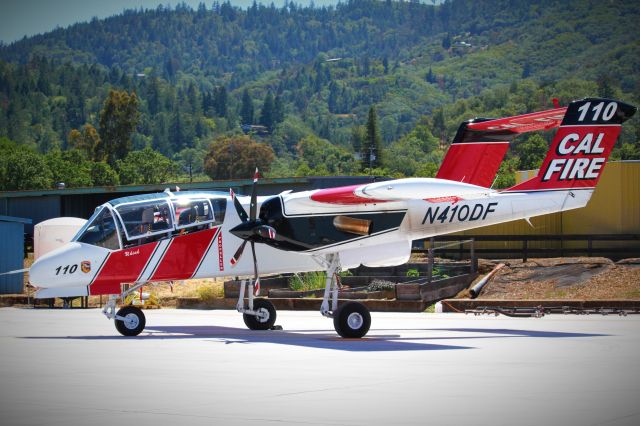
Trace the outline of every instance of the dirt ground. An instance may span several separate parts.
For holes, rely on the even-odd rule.
[[[486,299],[565,299],[569,300],[640,299],[640,259],[626,259],[615,263],[607,258],[573,258],[532,259],[527,262],[512,261],[500,270],[496,275],[482,290],[479,297]],[[499,262],[484,262],[481,266],[481,272],[486,272]]]

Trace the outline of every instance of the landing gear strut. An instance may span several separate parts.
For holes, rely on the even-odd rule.
[[[369,330],[371,323],[371,317],[368,308],[364,305],[358,302],[348,302],[338,308],[338,297],[339,287],[338,274],[340,270],[339,254],[327,255],[327,275],[325,288],[321,310],[321,314],[326,317],[333,318],[335,331],[342,337],[347,338],[360,338],[366,335]],[[328,304],[331,299],[331,310]]]

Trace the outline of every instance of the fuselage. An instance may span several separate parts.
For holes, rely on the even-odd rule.
[[[338,253],[344,269],[361,265],[387,266],[405,263],[409,257],[413,240],[580,207],[587,203],[592,190],[571,190],[504,193],[473,185],[440,179],[412,178],[348,187],[290,193],[258,198],[259,218],[276,230],[276,238],[255,245],[260,274],[292,273],[326,269],[323,261],[327,254]],[[215,192],[181,192],[176,194],[164,193],[120,198],[100,206],[72,242],[38,259],[30,269],[30,282],[39,289],[36,297],[66,297],[103,294],[120,294],[122,284],[234,276],[249,276],[253,274],[253,259],[245,255],[232,267],[230,258],[243,241],[228,232],[242,222],[227,194]],[[239,197],[241,204],[248,208],[250,197]]]

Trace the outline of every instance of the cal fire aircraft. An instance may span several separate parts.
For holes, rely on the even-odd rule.
[[[233,276],[243,276],[237,308],[249,329],[262,330],[272,328],[277,312],[270,300],[254,297],[254,288],[259,289],[259,275],[323,270],[328,273],[321,309],[322,315],[333,319],[335,329],[340,336],[355,338],[364,336],[370,328],[370,314],[364,305],[353,301],[338,305],[338,271],[362,265],[378,267],[403,264],[409,259],[412,240],[583,207],[589,201],[621,129],[621,124],[635,114],[635,107],[616,100],[588,98],[546,111],[499,119],[478,118],[462,123],[435,178],[410,178],[343,187],[299,192],[288,192],[266,197],[256,197],[256,175],[251,197],[211,192],[169,192],[120,198],[101,205],[70,243],[38,259],[29,270],[31,284],[37,287],[36,298],[110,295],[103,312],[123,335],[136,336],[145,328],[145,316],[137,306],[126,306],[116,311],[118,301],[154,282]],[[512,138],[520,133],[557,128],[557,132],[537,177],[503,190],[490,189]],[[252,255],[242,257],[248,245]]]

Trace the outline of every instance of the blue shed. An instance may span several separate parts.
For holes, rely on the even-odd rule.
[[[27,219],[0,215],[0,273],[15,270],[23,269],[24,247],[24,224],[31,224],[31,219]],[[12,274],[8,275],[0,276],[0,294],[23,293],[23,274]]]

